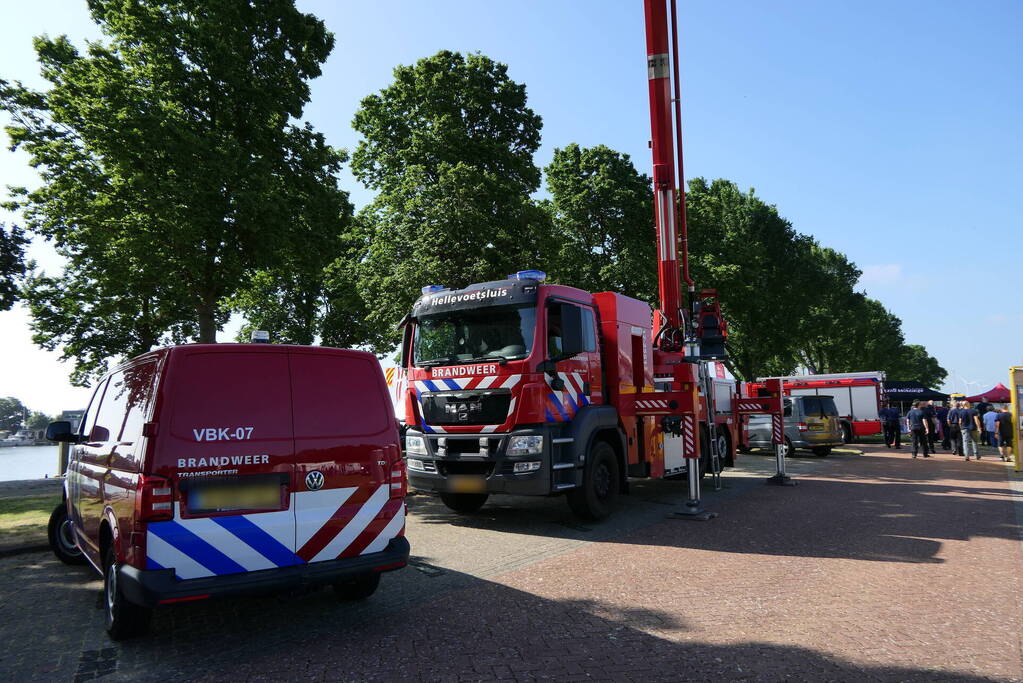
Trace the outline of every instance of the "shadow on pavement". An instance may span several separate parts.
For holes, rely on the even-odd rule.
[[[157,611],[150,636],[116,645],[105,639],[97,580],[82,568],[57,567],[52,560],[44,559],[15,569],[3,567],[3,578],[19,580],[17,591],[6,589],[2,599],[10,617],[0,624],[0,635],[7,646],[0,665],[15,680],[85,680],[101,676],[103,681],[342,680],[354,681],[535,679],[544,677],[559,680],[838,680],[971,681],[992,680],[970,674],[909,667],[860,664],[808,648],[765,642],[708,643],[692,639],[684,608],[671,612],[647,608],[626,608],[600,600],[553,600],[441,568],[431,576],[411,568],[385,576],[378,595],[359,603],[338,604],[329,590],[317,589],[274,596],[177,605]]]
[[[938,563],[942,541],[986,537],[1019,540],[1019,533],[1003,469],[996,466],[966,470],[959,461],[898,459],[875,455],[857,456],[857,472],[848,472],[837,464],[797,480],[799,485],[789,489],[766,488],[758,477],[734,478],[723,492],[705,491],[704,505],[722,516],[706,523],[674,522],[676,528],[659,525],[672,509],[680,509],[686,496],[682,483],[646,480],[631,481],[632,495],[622,497],[617,513],[603,522],[586,522],[573,517],[562,499],[495,496],[479,512],[462,516],[447,509],[438,499],[428,495],[416,496],[410,508],[416,520],[428,524],[445,524],[511,534],[524,534],[589,541],[635,543],[726,552],[916,563]],[[940,481],[953,475],[965,479],[952,484]]]

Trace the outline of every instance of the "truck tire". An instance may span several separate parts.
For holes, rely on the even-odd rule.
[[[48,525],[48,539],[50,547],[55,556],[63,563],[69,565],[82,565],[86,563],[85,557],[74,541],[73,532],[68,519],[66,503],[61,502],[51,514]]]
[[[605,441],[597,440],[591,446],[588,454],[581,487],[569,491],[567,497],[569,506],[576,515],[586,520],[598,520],[608,516],[612,511],[619,492],[619,465],[614,449]]]
[[[124,596],[118,581],[118,565],[114,548],[112,542],[106,551],[104,565],[104,603],[106,622],[106,629],[110,638],[115,641],[125,640],[145,634],[148,630],[152,614],[151,609],[129,602]]]
[[[378,588],[380,581],[380,573],[374,572],[373,573],[361,575],[348,580],[336,582],[332,584],[335,595],[339,601],[353,601],[365,599],[371,596]]]
[[[831,452],[833,448],[829,446],[813,447],[812,450],[813,454],[818,457],[827,457]]]
[[[450,509],[456,512],[464,514],[472,513],[477,511],[484,505],[488,498],[489,494],[445,493],[441,493],[440,497],[443,503]]]

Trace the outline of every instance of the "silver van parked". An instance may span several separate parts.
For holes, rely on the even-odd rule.
[[[830,395],[788,397],[784,399],[784,425],[785,443],[789,455],[797,448],[809,449],[820,458],[829,455],[833,447],[843,445],[843,432],[834,400]],[[749,418],[747,448],[772,448],[771,437],[771,419],[769,415],[754,415]]]

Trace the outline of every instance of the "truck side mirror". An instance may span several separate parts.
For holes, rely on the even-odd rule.
[[[77,440],[71,429],[71,425],[69,421],[56,421],[49,424],[47,427],[45,436],[47,440],[58,442],[72,442]]]
[[[563,357],[568,358],[574,357],[585,350],[585,341],[583,331],[583,317],[581,308],[572,304],[561,303],[562,345]]]

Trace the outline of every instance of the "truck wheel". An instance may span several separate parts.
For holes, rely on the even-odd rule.
[[[613,508],[619,491],[619,470],[617,457],[612,447],[604,441],[597,441],[591,446],[584,471],[582,486],[568,492],[568,503],[573,512],[579,517],[590,520],[599,520],[609,515]]]
[[[831,453],[832,447],[828,446],[822,447],[814,447],[812,450],[813,454],[818,457],[826,457]]]
[[[380,574],[375,572],[374,573],[361,575],[352,579],[333,583],[333,589],[338,600],[343,601],[353,601],[365,599],[371,596],[378,588],[380,581]]]
[[[106,629],[111,639],[117,641],[123,640],[143,635],[148,629],[152,613],[151,609],[137,605],[128,601],[124,596],[120,588],[118,578],[118,565],[114,548],[112,543],[106,552],[104,567],[104,600],[106,619]]]
[[[476,512],[484,505],[488,498],[489,494],[440,493],[440,497],[443,503],[450,509],[456,512],[465,514]]]
[[[67,515],[66,503],[62,502],[54,510],[51,514],[48,525],[48,539],[50,547],[55,556],[62,562],[69,565],[81,565],[87,563],[84,555],[75,543],[70,522]]]

